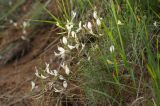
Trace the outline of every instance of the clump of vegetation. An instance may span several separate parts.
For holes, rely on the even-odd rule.
[[[55,50],[55,55],[59,60],[59,68],[55,70],[50,69],[48,64],[46,64],[46,68],[39,73],[37,68],[36,76],[45,82],[45,87],[49,85],[49,89],[45,89],[46,91],[50,90],[53,92],[59,92],[60,95],[64,94],[66,98],[75,97],[72,95],[79,95],[80,92],[84,96],[78,97],[82,99],[84,104],[101,106],[116,105],[131,105],[131,106],[143,104],[144,105],[152,105],[156,106],[160,105],[160,98],[159,94],[160,90],[159,85],[160,79],[160,58],[159,49],[160,45],[159,40],[159,18],[158,7],[159,1],[145,0],[147,1],[117,0],[77,0],[65,1],[62,0],[58,1],[60,10],[63,15],[60,17],[56,17],[47,10],[54,20],[58,28],[59,27],[61,32],[59,33],[62,37],[60,40],[61,44],[57,46],[58,54]],[[71,90],[75,87],[81,91],[75,93]],[[32,81],[32,88],[35,89],[35,83]],[[61,89],[55,88],[61,86]],[[57,81],[62,83],[57,83]]]

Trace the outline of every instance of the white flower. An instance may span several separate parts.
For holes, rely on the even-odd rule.
[[[82,51],[84,49],[85,45],[86,44],[81,43],[82,47]]]
[[[62,65],[61,63],[61,67],[65,70],[65,72],[68,76],[70,74],[70,70],[68,66],[63,63]]]
[[[72,22],[69,22],[67,19],[66,29],[67,27],[68,33],[69,35],[71,31],[71,30],[73,27],[74,26]]]
[[[91,57],[89,55],[87,60],[90,61]]]
[[[28,24],[25,20],[23,23],[23,28],[25,28],[29,25]]]
[[[79,45],[80,44],[76,44],[75,46],[78,51]]]
[[[71,34],[73,38],[74,38],[76,42],[78,42],[78,38],[76,34],[76,32],[72,31]]]
[[[66,52],[65,51],[65,49],[61,47],[58,46],[58,50],[62,53]]]
[[[41,79],[45,79],[49,77],[47,76],[45,76],[41,74],[40,77]]]
[[[156,21],[152,24],[156,27],[157,27],[157,23]]]
[[[54,91],[57,92],[62,92],[64,90],[62,89],[58,90],[58,89],[54,87]]]
[[[86,23],[82,26],[86,29],[87,29],[87,27]]]
[[[93,16],[96,20],[98,18],[97,13],[97,11],[95,11],[93,12]]]
[[[56,70],[50,70],[48,73],[48,74],[56,76],[58,76],[58,71]]]
[[[93,13],[93,17],[96,19],[96,23],[99,27],[101,24],[101,19],[103,18],[99,18],[97,15],[97,11],[94,11]]]
[[[76,30],[77,34],[81,29],[82,31],[82,22],[80,20],[79,24],[79,28]]]
[[[76,44],[75,46],[69,45],[68,44],[68,48],[71,50],[75,48],[76,48]]]
[[[59,79],[61,80],[65,80],[63,76],[61,75],[59,75]]]
[[[115,49],[113,45],[110,46],[110,51],[111,53],[114,52]]]
[[[67,85],[67,81],[63,81],[63,87],[66,88],[67,88],[68,84]]]
[[[91,22],[89,22],[87,23],[87,27],[89,31],[89,33],[90,33],[94,35],[94,34],[92,30],[92,26]]]
[[[101,25],[101,21],[100,18],[98,18],[96,19],[96,23],[99,27]]]
[[[67,44],[67,39],[68,38],[64,37],[62,39],[63,44],[67,45],[65,44]]]
[[[118,25],[124,25],[119,19],[117,22]]]
[[[56,70],[50,70],[49,65],[50,64],[46,63],[46,67],[44,71],[45,71],[49,74],[51,75],[58,76],[58,71]]]
[[[45,70],[48,74],[50,70],[49,68],[49,65],[50,64],[46,63],[46,68]]]
[[[65,58],[65,54],[63,53],[58,53],[54,52],[55,56],[60,56],[61,58]]]
[[[61,56],[61,58],[65,58],[65,53],[69,52],[67,51],[69,50],[65,50],[64,48],[58,46],[59,53],[54,52],[55,56]]]
[[[81,47],[80,54],[85,47],[85,44],[81,43]],[[78,49],[78,48],[77,47],[77,49]]]
[[[56,76],[54,72],[51,70],[50,69],[47,73],[51,75],[52,75]]]
[[[58,71],[57,70],[53,70],[54,74],[54,76],[58,76]]]
[[[99,36],[103,36],[103,34],[99,34]]]
[[[35,74],[38,78],[45,79],[49,76],[45,76],[41,74],[39,74],[37,67],[36,70]]]
[[[60,56],[61,54],[54,52],[55,56]]]
[[[40,78],[40,77],[37,67],[35,67],[36,70],[35,75]]]
[[[71,14],[72,20],[76,17],[76,12],[72,11],[71,10]]]
[[[92,26],[91,22],[88,22],[87,24],[87,28],[90,30],[92,30]]]
[[[31,92],[35,87],[35,82],[31,81]]]
[[[76,38],[77,37],[75,32],[73,31],[72,30],[71,34],[73,38]]]
[[[80,20],[79,25],[80,30],[82,27],[82,22]]]
[[[66,64],[64,68],[65,70],[65,72],[68,76],[70,72],[70,70]]]

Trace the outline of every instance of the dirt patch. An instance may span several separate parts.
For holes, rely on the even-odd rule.
[[[43,64],[47,61],[53,59],[53,52],[59,39],[55,31],[51,31],[55,28],[44,28],[42,29],[41,29],[30,43],[30,51],[23,56],[18,59],[15,59],[8,63],[0,67],[0,105],[3,106],[10,105],[10,106],[15,104],[15,106],[29,106],[29,103],[31,102],[28,102],[30,98],[29,94],[30,94],[31,85],[30,83],[34,78],[35,66],[38,66]],[[4,37],[3,41],[5,39]]]

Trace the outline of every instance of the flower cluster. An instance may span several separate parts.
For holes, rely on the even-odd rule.
[[[35,73],[36,77],[46,82],[46,85],[45,90],[50,90],[52,89],[56,92],[62,92],[66,89],[68,85],[67,81],[64,77],[64,76],[61,75],[58,70],[54,69],[53,71],[50,67],[50,64],[46,63],[45,69],[41,70],[42,71],[38,70],[37,66],[35,69],[36,71]],[[67,65],[62,64],[61,68],[62,66],[68,75],[70,71]],[[36,83],[32,81],[31,83],[32,87],[31,90],[33,90],[37,88],[36,84],[34,84]],[[57,81],[62,82],[61,87],[57,87],[57,84],[55,83],[59,82]]]
[[[59,71],[55,69],[53,70],[51,70],[50,66],[47,62],[46,64],[46,68],[40,72],[37,68],[36,66],[36,71],[35,73],[36,77],[45,81],[46,81],[46,90],[50,90],[52,89],[56,92],[60,92],[64,91],[67,87],[68,86],[67,81],[59,72]],[[69,75],[69,70],[68,66],[63,64],[62,66],[65,70],[67,74],[68,73]],[[36,87],[35,81],[34,83],[33,81],[31,82],[32,88],[31,90],[35,89]],[[58,82],[56,81],[62,82],[62,86],[61,87],[57,87],[56,83]],[[53,79],[55,80],[50,80]]]
[[[60,93],[64,92],[67,88],[68,86],[68,82],[67,77],[69,77],[73,70],[72,69],[73,65],[70,64],[75,62],[74,59],[82,58],[84,51],[86,47],[86,43],[82,41],[82,40],[85,35],[82,34],[84,33],[88,33],[92,36],[98,36],[96,29],[96,27],[100,27],[101,25],[102,18],[98,17],[97,13],[95,10],[93,13],[93,20],[84,22],[80,21],[79,21],[77,25],[75,21],[76,15],[77,13],[73,11],[71,13],[71,19],[66,20],[65,28],[66,34],[60,40],[60,45],[57,46],[57,51],[54,51],[54,55],[60,60],[59,67],[58,69],[51,69],[48,63],[46,63],[46,68],[41,71],[39,71],[36,67],[36,71],[35,73],[36,77],[43,80],[47,82],[47,84],[45,84],[50,86],[47,88],[51,89],[53,88],[55,92],[60,92]],[[32,81],[31,83],[32,87],[32,90],[36,88],[36,84]],[[90,60],[90,58],[88,55],[88,60]],[[61,82],[62,83],[57,83],[57,82]],[[59,25],[58,21],[57,24],[58,25]],[[59,74],[62,73],[64,74]],[[61,88],[60,86],[61,84]],[[61,70],[62,69],[64,70]],[[61,72],[62,71],[64,72]]]

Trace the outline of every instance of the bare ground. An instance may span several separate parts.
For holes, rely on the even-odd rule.
[[[4,65],[1,65],[0,70],[0,106],[31,106],[31,98],[30,94],[31,84],[30,82],[36,77],[34,75],[35,71],[35,66],[38,66],[43,64],[47,61],[53,62],[54,57],[53,56],[53,52],[56,46],[55,46],[58,41],[58,36],[57,36],[55,31],[52,31],[53,28],[42,28],[37,34],[31,42],[29,42],[30,44],[30,49],[26,54],[22,56],[18,59],[13,59]],[[10,34],[11,33],[8,37],[4,37],[2,41],[1,42],[7,41],[10,36],[11,39],[7,42],[12,43],[12,40],[13,39],[18,38],[19,35],[17,33],[17,36],[13,37],[13,33],[11,30]],[[33,106],[33,101],[32,104]]]

